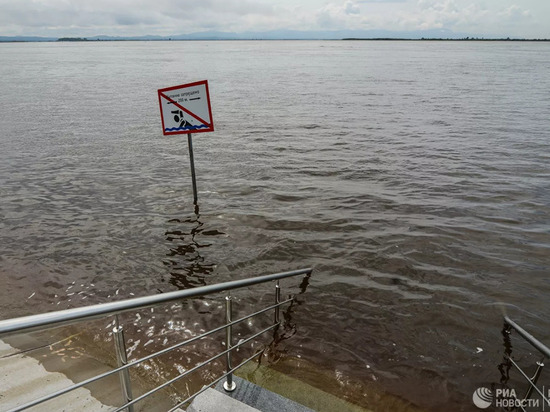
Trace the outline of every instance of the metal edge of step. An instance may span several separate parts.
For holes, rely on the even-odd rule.
[[[187,407],[186,412],[217,412],[221,411],[228,412],[260,412],[259,410],[251,406],[232,397],[222,389],[221,391],[213,388],[208,388],[194,399],[192,403]]]
[[[282,411],[293,412],[314,412],[313,410],[303,405],[274,392],[268,390],[240,377],[233,376],[233,380],[236,384],[236,389],[231,392],[227,392],[223,387],[223,382],[218,383],[215,388],[218,392],[222,393],[231,398],[237,400],[262,412],[278,412]]]

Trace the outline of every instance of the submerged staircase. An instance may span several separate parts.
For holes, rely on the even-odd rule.
[[[225,358],[226,372],[184,400],[180,399],[166,409],[157,404],[155,408],[146,410],[167,410],[171,412],[178,412],[189,406],[197,411],[207,411],[206,406],[214,403],[213,399],[220,399],[223,407],[218,404],[216,411],[226,410],[228,405],[244,401],[252,404],[249,408],[267,412],[269,405],[286,401],[283,397],[263,390],[254,384],[237,378],[241,387],[231,397],[209,387],[233,387],[233,373],[254,359],[262,355],[263,350],[255,350],[252,355],[237,365],[232,364],[233,352],[255,340],[267,332],[276,330],[281,324],[280,307],[294,303],[294,295],[281,299],[280,280],[300,276],[304,277],[298,286],[299,294],[305,293],[312,271],[310,268],[268,275],[178,291],[78,308],[0,321],[0,378],[0,412],[57,410],[129,412],[144,410],[143,406],[168,389],[177,381],[204,367],[208,367],[216,360]],[[73,331],[87,321],[108,318],[113,322],[112,334],[118,367],[81,379],[70,380],[60,372],[49,372],[34,358],[16,350],[5,341],[29,337],[28,333],[37,331],[48,333],[54,328],[69,325]],[[215,294],[225,292],[225,309],[220,326],[135,360],[128,360],[123,326],[119,321],[119,314],[132,311],[137,312],[164,304]],[[133,395],[131,376],[129,372],[131,368],[200,340],[218,332],[225,332],[224,345],[225,349],[177,376],[137,396]],[[275,282],[272,305],[234,320],[230,290],[247,288],[267,282]],[[271,321],[269,326],[235,343],[232,334],[233,325],[254,319],[262,314],[271,315],[269,319],[263,318],[262,322]],[[118,396],[114,403],[105,404],[96,399],[88,388],[117,377],[121,385],[108,384],[108,390],[118,388]],[[305,412],[310,410],[287,399],[284,406],[279,406],[277,411],[283,410]],[[194,399],[198,399],[194,406],[190,406]],[[294,405],[295,409],[287,409]]]
[[[191,412],[256,412],[306,412],[317,411],[366,412],[361,408],[252,361],[263,353],[263,348],[237,365],[233,365],[232,352],[255,340],[268,331],[273,331],[285,324],[279,308],[286,304],[285,317],[295,299],[295,295],[287,295],[282,300],[280,280],[302,276],[298,284],[294,283],[298,295],[305,292],[311,275],[311,268],[294,271],[262,276],[162,294],[0,321],[0,412],[34,411],[149,412],[158,411],[181,412],[186,409]],[[188,299],[224,292],[225,309],[221,315],[220,326],[135,360],[128,360],[123,327],[119,322],[118,313],[134,312]],[[137,374],[130,375],[129,370],[143,363],[184,347],[216,333],[225,334],[219,345],[225,349],[175,377],[150,389],[140,383]],[[91,345],[73,362],[50,360],[45,355],[57,345],[65,347],[75,334],[67,336],[68,330],[59,326],[70,326],[70,333],[79,332],[83,327],[90,328],[88,321],[108,319],[116,326],[111,331],[118,367],[114,368],[95,356]],[[275,282],[271,306],[233,320],[232,298],[229,291],[246,288],[268,282]],[[183,401],[172,385],[177,381],[202,368],[207,368],[216,360],[225,360],[225,372]],[[231,332],[234,325],[255,319],[262,314],[266,315],[260,321],[271,325],[248,337],[243,336],[236,344]],[[264,288],[261,297],[270,299]],[[223,387],[232,388],[236,383],[234,391],[226,391]]]
[[[39,398],[65,387],[75,384],[63,374],[56,372],[49,372],[34,358],[24,355],[8,344],[0,340],[0,410],[4,411],[12,409],[23,403]],[[114,407],[104,405],[94,397],[88,389],[78,388],[66,396],[51,401],[47,406],[50,411],[76,410],[91,412],[105,412],[114,409]],[[40,410],[38,407],[33,410]]]
[[[246,365],[238,372],[241,377],[233,376],[237,388],[232,392],[225,391],[221,382],[197,396],[185,411],[192,412],[309,412],[313,411],[332,412],[370,412],[362,408],[267,367],[252,363]],[[33,357],[0,340],[0,412],[16,409],[20,405],[75,384],[75,374],[58,367],[61,372],[49,372],[51,365],[45,366]],[[105,384],[101,389],[101,400],[94,396],[95,392],[81,387],[45,404],[29,408],[28,411],[76,411],[105,412],[115,410],[120,397],[120,389]],[[159,394],[135,409],[142,411],[164,411],[170,409],[170,403],[164,394]],[[82,368],[102,370],[89,359],[82,362]],[[184,412],[180,407],[176,412]],[[37,342],[32,342],[32,346],[36,346]],[[251,382],[260,382],[259,386]]]

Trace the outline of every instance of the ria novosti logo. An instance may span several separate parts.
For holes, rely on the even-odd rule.
[[[492,405],[493,399],[493,392],[489,389],[484,387],[480,387],[474,392],[473,397],[473,401],[474,405],[481,409],[485,409]]]
[[[479,387],[473,394],[472,398],[474,405],[480,409],[484,409],[488,408],[492,405],[498,408],[520,408],[524,410],[527,408],[535,408],[544,411],[546,403],[546,406],[550,412],[550,388],[543,402],[541,399],[519,399],[514,389],[504,388],[495,389],[494,392],[490,389],[485,387]],[[546,393],[544,387],[542,389],[542,393]]]

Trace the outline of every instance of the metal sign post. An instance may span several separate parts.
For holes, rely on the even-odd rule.
[[[194,160],[192,141],[192,134],[188,132],[188,144],[190,161],[191,171],[192,181],[194,200],[194,204],[197,204],[198,198],[197,192],[196,177],[195,171]]]
[[[161,116],[163,132],[164,135],[182,134],[188,134],[188,141],[194,199],[195,206],[198,201],[192,142],[192,133],[197,133],[214,131],[213,121],[208,88],[208,82],[206,80],[197,82],[181,85],[158,90],[158,94]]]

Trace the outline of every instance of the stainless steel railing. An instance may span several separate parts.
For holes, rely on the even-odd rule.
[[[509,371],[512,366],[518,371],[523,379],[527,382],[528,386],[524,396],[521,399],[515,395],[515,407],[525,412],[527,411],[526,407],[528,398],[529,400],[535,391],[539,395],[543,405],[542,410],[546,407],[550,407],[550,399],[544,394],[544,388],[537,386],[538,381],[544,368],[544,363],[545,359],[550,359],[550,349],[545,345],[508,317],[504,316],[504,328],[503,333],[505,341],[505,346],[506,350],[504,356],[504,364],[501,365],[501,372],[503,376],[502,383],[506,384],[509,379]],[[523,339],[527,343],[537,350],[541,357],[540,361],[535,362],[535,370],[531,377],[512,357],[512,345],[510,339],[512,331],[517,332]]]
[[[262,353],[258,351],[237,365],[232,365],[232,352],[267,332],[276,329],[280,324],[280,306],[294,302],[293,296],[281,301],[280,279],[302,276],[306,279],[311,276],[312,268],[261,276],[179,291],[66,310],[0,321],[0,337],[20,333],[47,329],[63,325],[68,325],[115,315],[115,325],[113,331],[118,367],[16,407],[8,412],[18,412],[38,405],[107,377],[119,373],[124,404],[112,412],[125,410],[133,412],[135,404],[220,358],[225,358],[226,369],[224,374],[173,407],[169,412],[173,412],[210,387],[225,379],[224,388],[228,391],[235,390],[235,384],[232,378],[233,372]],[[225,301],[225,323],[213,329],[128,363],[123,327],[119,322],[118,315],[125,312],[144,309],[167,303],[209,295],[228,291]],[[226,349],[162,384],[133,399],[129,369],[139,364],[190,344],[225,329],[226,333],[225,340]],[[274,304],[268,307],[234,320],[230,290],[252,286],[275,281]],[[232,326],[272,310],[274,311],[274,324],[233,345]]]

